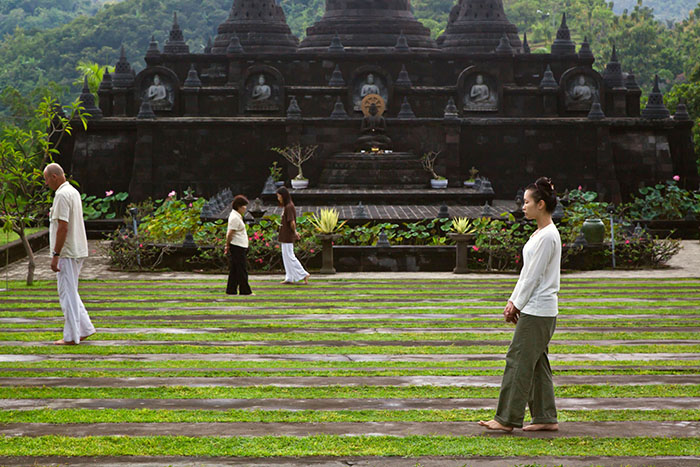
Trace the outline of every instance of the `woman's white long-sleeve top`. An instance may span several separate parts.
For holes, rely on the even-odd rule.
[[[558,230],[553,222],[531,236],[523,249],[523,267],[518,281],[510,299],[518,310],[525,314],[544,317],[558,316],[558,292],[560,288],[561,240]]]

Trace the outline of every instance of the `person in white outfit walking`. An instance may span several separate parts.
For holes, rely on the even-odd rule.
[[[54,162],[45,168],[43,174],[46,183],[55,194],[49,217],[50,221],[49,235],[52,258],[51,269],[57,273],[57,284],[59,300],[65,319],[63,338],[55,342],[56,345],[76,345],[96,332],[78,292],[79,276],[84,260],[89,255],[83,215],[82,200],[77,190],[67,181],[62,167]]]
[[[283,208],[283,212],[279,234],[279,240],[281,247],[285,272],[285,278],[282,284],[295,284],[303,281],[304,285],[308,285],[309,274],[303,267],[294,254],[294,242],[298,241],[300,238],[296,228],[296,211],[289,192],[286,187],[280,187],[276,192],[279,203]]]

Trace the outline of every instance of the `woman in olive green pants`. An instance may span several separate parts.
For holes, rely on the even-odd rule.
[[[527,219],[535,220],[538,228],[529,239],[523,250],[523,268],[515,288],[503,312],[506,320],[516,324],[515,332],[506,357],[506,366],[502,382],[497,411],[494,420],[478,422],[487,429],[510,432],[515,428],[522,428],[526,405],[530,408],[533,423],[524,428],[525,431],[558,431],[558,425],[551,369],[548,358],[548,346],[556,327],[556,318],[558,314],[558,294],[560,282],[561,240],[551,215],[557,204],[556,193],[550,179],[542,177],[526,188],[523,210]]]

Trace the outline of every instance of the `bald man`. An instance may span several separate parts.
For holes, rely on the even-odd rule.
[[[46,184],[55,194],[50,213],[50,247],[52,256],[51,269],[57,273],[57,284],[59,299],[65,320],[63,338],[55,342],[56,345],[76,345],[96,332],[78,292],[79,276],[84,260],[88,255],[88,247],[83,216],[82,201],[79,193],[66,179],[64,172],[60,165],[52,163],[45,168],[43,174]]]

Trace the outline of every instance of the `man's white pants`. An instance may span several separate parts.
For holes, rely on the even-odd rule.
[[[69,342],[79,343],[82,337],[86,337],[94,333],[95,329],[90,319],[78,292],[79,275],[83,264],[84,259],[63,258],[59,258],[58,265],[60,270],[57,274],[57,285],[60,304],[64,315],[65,321],[63,337],[64,341]]]
[[[309,275],[294,254],[294,243],[281,243],[282,256],[285,270],[285,282],[298,282],[303,280]]]

